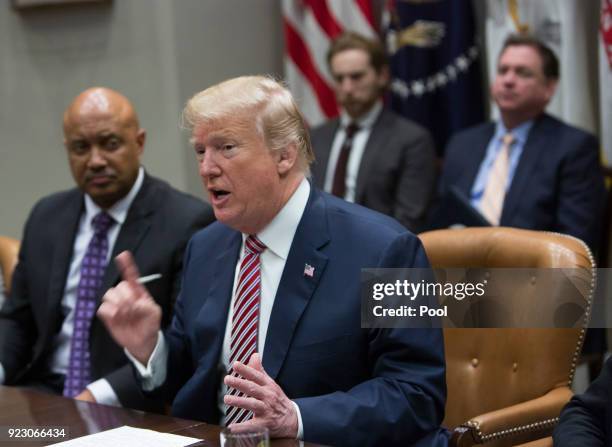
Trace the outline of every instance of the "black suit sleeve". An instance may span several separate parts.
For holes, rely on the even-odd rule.
[[[611,396],[612,386],[612,359],[608,359],[599,377],[592,383],[584,394],[575,396],[571,400],[562,411],[559,424],[553,433],[554,447],[570,447],[579,446],[600,447],[608,446],[612,440],[610,436],[610,412],[612,408]]]

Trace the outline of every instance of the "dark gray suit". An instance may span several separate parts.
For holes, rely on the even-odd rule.
[[[373,127],[361,160],[357,178],[355,202],[393,217],[413,232],[418,232],[422,226],[435,189],[436,177],[435,152],[431,136],[424,128],[384,108]],[[323,189],[332,144],[340,121],[336,119],[312,130],[311,138],[316,157],[312,169],[314,184]]]
[[[53,385],[48,365],[53,340],[60,330],[65,316],[61,304],[72,255],[73,246],[84,204],[84,194],[77,188],[47,196],[35,205],[26,223],[18,263],[14,272],[11,295],[0,314],[0,362],[5,369],[5,381],[7,385],[38,383]],[[113,249],[113,257],[124,250],[131,250],[142,275],[161,273],[163,277],[146,286],[163,310],[162,326],[167,326],[171,319],[174,302],[179,290],[184,248],[192,233],[212,222],[214,217],[210,206],[172,188],[166,183],[145,175],[141,189],[132,203],[125,221],[121,228]],[[90,334],[90,344],[92,356],[92,379],[106,378],[124,406],[139,409],[160,410],[159,404],[143,397],[122,349],[114,342],[102,323],[94,317]],[[98,305],[104,292],[119,281],[120,277],[114,262],[109,262],[98,297]]]

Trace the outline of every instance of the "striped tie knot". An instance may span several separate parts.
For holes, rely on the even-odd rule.
[[[254,235],[249,235],[245,241],[245,251],[250,254],[256,255],[262,253],[267,247]]]

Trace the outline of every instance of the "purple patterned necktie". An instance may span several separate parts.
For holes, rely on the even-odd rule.
[[[107,232],[114,222],[113,218],[105,212],[101,212],[93,218],[91,223],[94,229],[94,234],[89,243],[81,265],[80,278],[77,289],[77,296],[74,317],[74,322],[69,362],[64,385],[63,396],[73,397],[81,393],[90,382],[90,367],[89,334],[92,319],[95,312],[96,296],[101,286],[106,266],[106,260],[108,248]]]

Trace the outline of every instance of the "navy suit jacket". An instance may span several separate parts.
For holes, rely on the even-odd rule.
[[[387,109],[383,109],[373,126],[359,166],[354,202],[393,217],[411,231],[416,233],[421,230],[434,195],[437,176],[435,151],[433,142],[428,131],[415,123],[402,117]],[[312,174],[315,185],[323,190],[332,144],[339,126],[339,119],[334,119],[316,128],[311,131],[311,140],[316,159],[312,167]]]
[[[442,333],[440,329],[360,329],[360,268],[365,267],[426,267],[428,262],[419,240],[392,219],[359,206],[347,203],[313,188],[295,235],[274,302],[263,353],[263,365],[266,371],[299,406],[303,422],[305,441],[335,445],[411,445],[424,436],[436,431],[443,418],[446,391]],[[242,240],[241,234],[218,222],[195,234],[187,248],[182,290],[176,307],[174,321],[165,336],[169,344],[168,377],[162,389],[174,400],[172,410],[174,415],[218,424],[219,420],[218,393],[223,374],[219,365],[236,264]],[[314,277],[304,275],[305,263],[314,267]]]
[[[555,430],[553,437],[555,447],[572,447],[576,446],[603,447],[612,445],[612,357],[605,364],[599,377],[592,383],[584,394],[574,396],[562,411],[559,423]]]
[[[600,235],[605,195],[605,187],[599,160],[599,143],[593,135],[568,125],[549,115],[543,114],[535,122],[531,129],[513,179],[504,201],[500,225],[528,229],[553,231],[572,235],[585,241],[591,248],[595,248]],[[446,149],[440,191],[442,197],[446,194],[449,186],[454,185],[468,197],[489,143],[494,134],[495,123],[488,123],[465,130],[453,136]]]
[[[0,361],[5,369],[7,385],[23,385],[48,382],[50,373],[48,365],[54,341],[66,316],[62,301],[74,243],[84,205],[84,196],[80,190],[75,188],[45,197],[35,205],[26,223],[18,261],[13,277],[11,295],[0,313]],[[163,310],[163,326],[169,325],[175,300],[179,292],[184,251],[191,234],[215,220],[211,206],[176,190],[161,180],[145,175],[142,187],[133,201],[116,240],[111,259],[123,250],[131,250],[142,275],[161,273],[162,278],[146,286]],[[94,317],[90,331],[92,379],[106,378],[123,406],[151,411],[163,411],[162,402],[145,399],[133,374],[131,366],[121,347],[117,345],[100,320]],[[112,260],[106,268],[102,286],[97,295],[98,306],[105,291],[119,282],[121,276]]]

